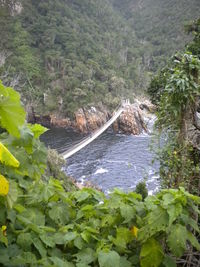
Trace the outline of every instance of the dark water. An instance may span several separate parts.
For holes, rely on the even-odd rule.
[[[109,129],[94,141],[71,157],[67,161],[64,169],[67,174],[73,177],[80,182],[89,181],[103,189],[103,191],[108,192],[114,188],[118,187],[126,191],[133,190],[137,184],[137,183],[146,179],[146,181],[150,194],[156,191],[159,186],[159,178],[156,172],[158,169],[158,163],[156,163],[152,166],[153,155],[150,151],[149,146],[151,142],[151,136],[147,135],[134,136],[130,135],[128,136],[114,133]],[[52,129],[42,136],[42,140],[49,146],[58,150],[58,152],[62,152],[75,144],[78,140],[82,140],[83,137],[74,132],[63,129]]]

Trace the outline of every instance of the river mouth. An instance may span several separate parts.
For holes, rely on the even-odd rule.
[[[150,195],[154,193],[159,189],[159,175],[157,174],[159,166],[158,162],[152,163],[154,156],[149,147],[151,143],[152,138],[150,135],[144,134],[138,136],[117,134],[112,131],[112,129],[109,129],[90,144],[74,155],[67,159],[64,169],[66,174],[75,178],[80,183],[85,183],[89,182],[103,190],[107,194],[115,188],[119,188],[126,192],[129,191],[133,191],[138,183],[145,180]],[[60,153],[65,151],[84,138],[84,136],[69,130],[58,128],[47,131],[40,139],[48,146],[55,149]]]

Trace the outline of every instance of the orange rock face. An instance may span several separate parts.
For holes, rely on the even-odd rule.
[[[96,109],[96,108],[93,107],[88,110],[80,109],[75,113],[75,128],[76,128],[81,132],[86,133],[91,132],[101,127],[108,119],[109,115],[107,111],[101,111]]]
[[[114,125],[114,130],[115,130],[128,134],[138,135],[142,133],[145,129],[146,132],[146,126],[144,121],[142,112],[138,105],[137,104],[133,104],[133,105],[128,106],[125,110],[120,116],[117,121]]]
[[[57,127],[66,128],[71,127],[71,123],[70,119],[66,118],[62,119],[64,118],[59,118],[54,115],[51,115],[51,119],[50,121],[51,125]]]
[[[79,109],[75,114],[75,126],[78,130],[79,131],[83,133],[87,133],[88,131],[87,123],[85,115],[83,109]]]

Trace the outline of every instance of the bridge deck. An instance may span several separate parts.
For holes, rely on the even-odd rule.
[[[78,144],[74,146],[70,149],[66,151],[61,154],[65,160],[86,146],[94,140],[106,130],[120,115],[124,110],[124,108],[122,107],[120,107],[111,118],[111,119],[106,122],[102,127],[97,130],[84,140],[79,143]]]

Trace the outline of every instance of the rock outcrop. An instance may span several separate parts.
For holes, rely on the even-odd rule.
[[[27,107],[28,115],[27,121],[34,123],[39,123],[47,127],[55,127],[72,128],[76,131],[87,134],[92,132],[103,126],[107,120],[112,116],[106,108],[102,106],[101,108],[92,107],[88,109],[84,108],[79,109],[78,111],[74,113],[74,120],[67,118],[63,118],[59,116],[54,114],[48,115],[36,115],[32,107]],[[142,101],[136,100],[134,103],[126,107],[124,111],[113,125],[114,132],[119,132],[127,134],[139,135],[143,132],[149,132],[149,128],[148,124],[153,118],[152,112],[155,111],[155,107],[147,100]]]
[[[109,118],[109,114],[108,111],[104,110],[100,110],[95,108],[96,107],[91,107],[91,108],[87,110],[85,109],[79,109],[75,114],[75,120],[74,127],[79,131],[83,133],[86,133],[91,132],[97,129],[103,125]]]
[[[55,115],[51,115],[50,118],[50,122],[51,126],[56,127],[64,128],[68,128],[73,127],[71,120],[68,118],[60,118],[60,117]]]
[[[114,130],[117,132],[121,132],[127,134],[139,135],[143,132],[148,132],[146,121],[146,117],[149,112],[150,109],[151,111],[152,106],[147,105],[147,103],[144,104],[138,101],[136,101],[136,102],[126,107],[124,111],[113,125]]]

